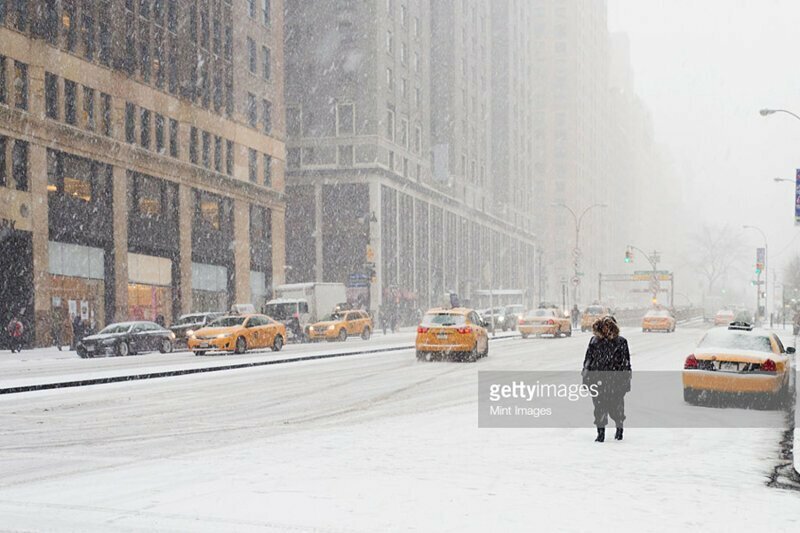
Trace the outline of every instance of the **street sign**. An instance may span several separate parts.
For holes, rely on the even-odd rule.
[[[370,276],[365,273],[351,273],[349,276],[347,286],[352,288],[365,287],[369,287]]]
[[[375,260],[375,253],[373,248],[371,245],[367,245],[366,250],[366,258],[367,262],[374,262]]]
[[[670,272],[665,270],[655,270],[657,271],[650,270],[644,271],[638,270],[633,273],[636,275],[645,275],[649,276],[655,273],[655,274],[660,275],[665,275],[670,274]]]
[[[580,281],[581,281],[579,277],[576,276],[571,279],[571,281],[572,285],[576,287],[579,285],[580,285]]]
[[[800,227],[800,169],[797,169],[796,178],[795,206],[795,224]]]

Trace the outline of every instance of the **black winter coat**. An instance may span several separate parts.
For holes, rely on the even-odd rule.
[[[611,375],[606,374],[606,383],[610,388],[626,392],[630,391],[631,371],[630,354],[627,341],[622,336],[614,339],[603,339],[593,336],[589,343],[583,365],[583,380],[585,384],[595,383],[602,378],[600,372],[619,372],[619,374]]]

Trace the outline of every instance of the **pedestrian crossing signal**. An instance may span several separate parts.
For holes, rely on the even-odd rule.
[[[625,260],[624,258],[625,263],[632,263],[633,259],[633,255],[631,250],[629,249],[627,249],[625,253]]]

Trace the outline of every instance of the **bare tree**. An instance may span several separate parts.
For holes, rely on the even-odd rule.
[[[704,277],[707,284],[708,293],[713,293],[719,281],[725,278],[734,271],[737,263],[742,260],[745,247],[740,238],[740,232],[727,225],[722,227],[705,224],[692,236],[693,261],[689,261],[695,270]]]

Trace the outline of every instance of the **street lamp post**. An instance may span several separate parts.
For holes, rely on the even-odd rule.
[[[569,211],[573,217],[575,225],[575,247],[573,251],[573,256],[574,276],[572,280],[573,294],[573,304],[577,306],[577,290],[580,282],[579,271],[580,245],[580,229],[583,218],[589,211],[595,208],[604,208],[608,205],[604,203],[598,203],[591,205],[583,210],[581,214],[577,215],[575,211],[563,203],[553,203],[553,207],[561,207]]]
[[[762,236],[764,240],[764,291],[765,295],[764,297],[765,319],[768,312],[768,297],[769,299],[768,285],[769,263],[767,237],[763,230],[758,227],[749,225],[743,225],[743,229],[753,229],[759,232]],[[757,292],[759,295],[757,302],[759,305],[761,300],[760,295],[760,280],[757,288]],[[756,312],[757,317],[759,314],[759,310],[757,305]],[[760,279],[760,273],[759,275],[759,281]]]

